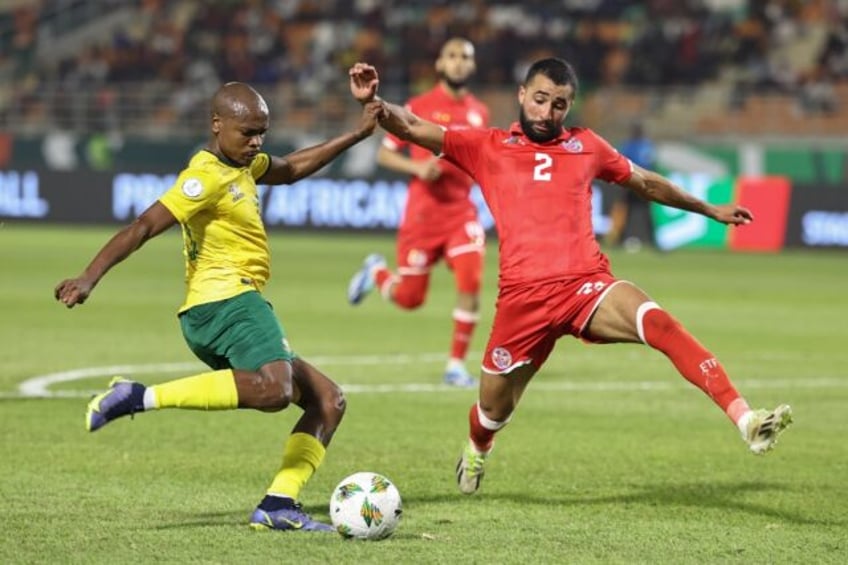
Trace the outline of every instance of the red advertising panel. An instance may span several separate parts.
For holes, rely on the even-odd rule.
[[[766,177],[741,177],[737,180],[736,203],[753,211],[755,221],[749,225],[730,228],[729,247],[734,250],[749,251],[780,251],[784,245],[790,201],[791,183],[787,177],[770,176]]]

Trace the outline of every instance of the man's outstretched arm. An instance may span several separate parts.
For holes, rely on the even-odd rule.
[[[377,125],[377,114],[381,113],[382,109],[379,104],[365,104],[358,127],[351,131],[340,135],[317,145],[305,148],[294,152],[283,157],[272,156],[270,165],[267,172],[258,180],[262,183],[274,185],[283,184],[290,184],[309,176],[329,163],[343,152],[371,135]]]
[[[373,66],[363,63],[356,63],[349,71],[351,92],[360,103],[365,104],[373,100],[380,100],[383,105],[383,111],[379,118],[381,127],[400,138],[411,142],[428,149],[436,154],[441,153],[444,139],[444,130],[438,125],[420,118],[402,106],[381,100],[377,95],[379,80],[377,72]]]
[[[721,205],[714,205],[703,201],[677,187],[671,181],[655,172],[645,169],[634,164],[633,173],[629,179],[620,184],[636,192],[646,199],[679,209],[694,212],[713,219],[721,223],[737,225],[750,223],[754,220],[752,212],[744,207],[733,204]]]
[[[125,259],[144,244],[148,240],[156,236],[177,223],[176,217],[158,200],[134,221],[115,234],[102,248],[79,277],[64,280],[55,287],[54,294],[56,299],[70,308],[78,304],[83,304],[100,279],[114,266]]]

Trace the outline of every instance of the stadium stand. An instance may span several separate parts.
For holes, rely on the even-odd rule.
[[[636,116],[645,121],[657,137],[794,135],[836,137],[848,130],[848,2],[841,0],[769,0],[755,3],[742,0],[559,0],[488,1],[356,0],[213,0],[202,3],[180,0],[8,0],[0,6],[0,130],[17,134],[42,133],[56,128],[77,131],[117,131],[152,137],[180,135],[206,121],[200,107],[219,83],[230,80],[249,81],[261,90],[284,125],[328,136],[346,127],[357,114],[347,95],[344,70],[357,59],[374,63],[383,75],[383,89],[399,100],[431,84],[433,53],[449,35],[465,35],[476,44],[479,69],[476,90],[493,109],[493,116],[513,116],[515,86],[531,60],[544,55],[561,55],[576,64],[584,92],[576,111],[581,122],[609,133],[614,139]]]

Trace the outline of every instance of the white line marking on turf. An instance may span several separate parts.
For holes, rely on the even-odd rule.
[[[145,373],[173,373],[197,371],[204,367],[199,363],[193,362],[117,365],[82,368],[33,377],[20,384],[17,392],[0,392],[0,398],[86,398],[100,391],[82,390],[50,390],[51,385],[96,377]],[[662,391],[689,388],[688,384],[681,380],[675,380],[672,374],[668,380],[653,381],[546,381],[544,376],[537,377],[532,386],[534,390],[576,392],[623,392]],[[427,353],[415,355],[406,354],[390,355],[331,356],[309,358],[317,366],[334,365],[376,365],[381,364],[398,365],[441,361],[444,355],[439,353]],[[819,377],[803,377],[795,379],[753,379],[736,381],[741,389],[802,389],[843,388],[848,386],[848,380],[843,378]],[[400,383],[396,384],[340,384],[346,393],[405,393],[459,391],[466,390],[435,383]]]

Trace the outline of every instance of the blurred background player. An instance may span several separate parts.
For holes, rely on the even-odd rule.
[[[622,245],[628,251],[638,251],[644,243],[654,246],[654,224],[652,219],[649,200],[644,199],[634,191],[625,189],[619,191],[618,197],[613,203],[610,213],[611,227],[605,238],[605,243],[611,246]],[[652,170],[656,169],[656,148],[654,143],[646,134],[644,126],[640,121],[631,125],[629,137],[621,144],[619,151],[633,163],[645,169]]]
[[[479,315],[479,298],[485,250],[485,233],[478,220],[476,208],[469,197],[474,180],[456,166],[439,158],[427,150],[388,133],[377,155],[379,165],[411,176],[405,210],[398,232],[396,252],[397,270],[392,273],[383,256],[376,254],[367,255],[361,268],[351,279],[348,290],[348,300],[353,305],[359,304],[369,291],[376,287],[385,299],[406,310],[415,310],[426,301],[432,267],[443,258],[454,276],[457,295],[453,316],[453,329],[449,356],[444,376],[445,384],[462,387],[473,387],[476,383],[465,366],[465,359]],[[409,100],[406,107],[413,113],[448,129],[482,128],[489,126],[488,108],[468,91],[467,82],[475,70],[474,46],[467,39],[452,38],[443,45],[434,66],[440,81],[430,90]]]
[[[55,289],[55,298],[69,308],[84,303],[103,276],[148,241],[178,223],[182,226],[185,245],[187,296],[179,311],[180,326],[189,348],[213,370],[152,386],[115,377],[107,390],[91,399],[86,414],[86,427],[91,433],[120,417],[159,409],[227,410],[246,408],[267,412],[281,411],[293,403],[304,410],[284,446],[281,467],[249,520],[251,528],[263,530],[335,531],[331,526],[311,519],[297,501],[301,490],[324,459],[325,451],[345,411],[343,392],[332,380],[292,351],[283,328],[261,293],[270,275],[270,254],[265,230],[260,214],[257,184],[290,184],[313,173],[351,146],[371,135],[376,127],[376,104],[365,108],[357,128],[318,145],[300,150],[283,157],[273,157],[261,150],[269,125],[269,109],[264,99],[247,84],[234,82],[223,85],[212,98],[209,146],[196,153],[170,189],[135,220],[110,239],[78,277],[61,281]]]

